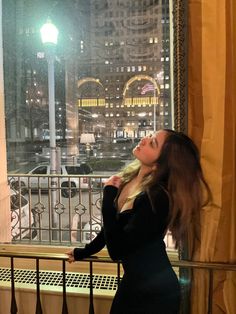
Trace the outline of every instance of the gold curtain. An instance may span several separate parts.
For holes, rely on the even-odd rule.
[[[188,82],[189,97],[188,101],[189,111],[189,134],[196,142],[201,150],[202,162],[205,174],[213,193],[213,204],[202,210],[202,226],[201,247],[195,254],[194,259],[201,261],[236,263],[236,181],[236,154],[235,150],[236,146],[236,0],[188,0],[189,18],[188,22],[189,36],[188,49],[189,47],[188,71],[189,75]],[[236,273],[219,271],[215,274],[213,294],[213,314],[236,314]],[[193,278],[193,284],[191,300],[192,314],[207,314],[208,292],[208,276],[202,271],[195,271]]]

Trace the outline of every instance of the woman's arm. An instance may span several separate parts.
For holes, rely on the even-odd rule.
[[[105,245],[104,229],[102,228],[100,232],[97,235],[90,243],[86,244],[84,248],[76,248],[73,250],[67,253],[69,257],[69,262],[71,262],[81,260],[97,253],[103,249]]]

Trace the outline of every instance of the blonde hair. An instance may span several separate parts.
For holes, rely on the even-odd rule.
[[[121,173],[116,174],[122,178],[122,183],[120,187],[120,190],[129,182],[138,175],[141,165],[140,161],[137,159],[136,159],[128,165],[120,172]],[[140,186],[133,194],[128,197],[125,203],[130,201],[136,197],[140,192],[145,191],[148,187],[150,180],[151,182],[150,174],[145,176]]]

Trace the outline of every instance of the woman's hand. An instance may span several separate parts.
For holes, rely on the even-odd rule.
[[[68,262],[70,263],[75,262],[74,255],[74,250],[72,250],[66,253],[68,256]]]
[[[115,175],[112,176],[105,182],[104,187],[107,186],[113,186],[117,188],[119,188],[122,182],[122,180],[119,176]]]

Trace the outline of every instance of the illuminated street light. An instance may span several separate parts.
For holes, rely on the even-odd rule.
[[[42,43],[44,44],[47,62],[48,64],[48,90],[49,112],[49,125],[50,147],[50,174],[55,175],[58,169],[57,156],[56,139],[55,116],[55,75],[54,70],[55,50],[57,42],[58,36],[58,30],[54,24],[50,20],[46,20],[48,21],[42,26],[40,30]],[[53,227],[57,227],[57,220],[58,218],[55,209],[57,192],[56,189],[57,185],[57,181],[55,177],[51,177],[51,199],[52,221]],[[55,240],[55,231],[53,237]]]

